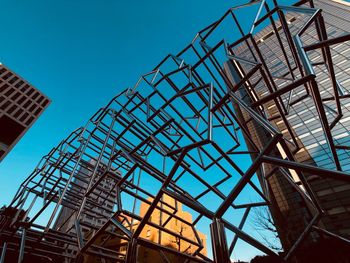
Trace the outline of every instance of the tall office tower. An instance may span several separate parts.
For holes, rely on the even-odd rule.
[[[43,94],[15,73],[0,63],[0,142],[0,161],[1,161],[39,117],[49,104],[50,100]]]
[[[72,214],[79,212],[72,207],[77,201],[77,199],[82,198],[82,194],[88,189],[88,180],[96,166],[96,161],[92,158],[90,161],[82,163],[73,181],[72,186],[68,189],[66,201],[67,206],[66,206],[61,209],[55,222],[55,229],[59,228],[62,231],[69,231],[73,229],[75,224]],[[106,178],[100,181],[100,187],[106,191],[100,191],[97,189],[95,197],[90,200],[91,204],[83,211],[81,220],[82,224],[95,225],[98,227],[102,226],[110,215],[116,201],[115,197],[116,192],[113,188],[113,183],[116,181]],[[97,172],[98,176],[93,180],[94,184],[98,180],[105,169],[105,165],[99,165]],[[86,234],[86,228],[82,227],[83,234]],[[112,195],[108,196],[108,191],[111,191]]]
[[[298,68],[297,60],[293,59],[293,42],[298,40],[294,37],[303,29],[301,40],[304,45],[312,45],[320,41],[340,37],[344,35],[350,31],[350,2],[338,0],[315,0],[315,8],[321,8],[327,37],[321,32],[322,22],[311,23],[303,30],[313,13],[304,12],[303,5],[285,10],[284,22],[278,21],[273,25],[266,26],[254,36],[257,52],[244,43],[234,49],[234,55],[247,61],[261,61],[268,70],[276,86],[276,90],[281,90],[281,96],[277,97],[277,101],[269,98],[272,91],[260,80],[266,76],[257,74],[252,77],[236,91],[237,95],[253,108],[262,110],[267,118],[284,136],[297,161],[306,164],[337,170],[350,171],[349,147],[350,143],[350,42],[339,43],[330,46],[330,55],[325,49],[319,48],[306,50],[306,55],[310,60],[310,65],[313,70],[318,91],[314,92],[309,82],[287,92],[282,91],[305,76]],[[259,177],[264,189],[271,194],[272,212],[283,246],[289,248],[305,228],[307,224],[312,218],[307,200],[302,200],[296,189],[291,186],[281,174],[284,170],[279,170],[270,165],[265,165],[265,174],[276,175],[263,179],[261,171]],[[325,179],[318,175],[305,175],[325,214],[320,224],[331,233],[337,234],[346,238],[350,237],[350,184],[345,182],[332,179]],[[251,139],[258,145],[265,145],[271,136],[235,104],[237,114],[250,132],[251,138],[245,138],[249,149],[253,151],[249,140]],[[241,81],[248,66],[241,63],[230,61],[225,64],[225,69],[229,74],[230,80],[234,85]],[[285,158],[285,152],[280,148],[274,152],[275,156]],[[292,177],[298,183],[299,177],[294,171],[290,171]],[[320,97],[320,103],[315,103],[315,97],[319,91]],[[318,237],[311,234],[309,241]],[[285,112],[285,116],[281,116],[280,111]],[[330,143],[334,143],[334,147],[329,147]],[[322,119],[323,110],[326,118]],[[290,32],[289,40],[286,30]]]
[[[114,188],[119,172],[115,171],[114,179],[109,177],[101,178],[107,168],[107,164],[100,163],[98,166],[95,159],[89,159],[91,160],[81,162],[80,166],[72,181],[71,185],[67,191],[66,196],[61,209],[55,221],[53,229],[69,234],[76,235],[77,233],[76,228],[78,223],[81,229],[82,237],[85,239],[104,224],[105,224],[111,215],[117,200],[116,199],[117,194]],[[77,222],[77,215],[79,212],[77,205],[84,197],[84,193],[89,189],[89,179],[92,175],[96,168],[96,175],[93,179],[93,183],[99,182],[99,186],[91,192],[94,193],[87,198],[85,207],[80,211],[81,215]],[[78,251],[76,246],[69,245],[67,248],[67,253],[74,254]]]

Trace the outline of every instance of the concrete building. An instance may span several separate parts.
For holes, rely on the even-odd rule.
[[[109,178],[105,178],[100,182],[98,187],[91,196],[89,196],[83,209],[81,214],[80,223],[83,235],[87,235],[91,228],[97,229],[105,223],[111,215],[116,202],[116,190],[113,189],[115,181]],[[96,165],[96,161],[92,159],[88,162],[83,162],[84,165],[81,166],[74,178],[72,185],[68,190],[61,209],[55,221],[54,229],[60,229],[60,231],[67,232],[76,233],[75,228],[76,215],[80,207],[78,206],[83,198],[89,184],[89,180]],[[94,179],[95,183],[104,171],[104,165],[100,165],[97,171],[97,175]]]
[[[110,217],[115,207],[117,193],[114,187],[115,180],[108,177],[100,180],[98,187],[88,197],[81,211],[79,219],[77,217],[83,199],[88,187],[90,179],[96,167],[96,160],[92,159],[88,161],[82,161],[62,202],[62,206],[58,213],[54,223],[53,229],[73,236],[77,236],[77,227],[76,222],[78,222],[80,227],[79,231],[84,239],[89,239],[90,235],[100,228]],[[104,172],[106,167],[104,164],[100,164],[96,170],[96,175],[92,182],[95,183],[101,177]],[[75,245],[65,245],[65,251],[70,254],[75,256],[78,252],[78,247]],[[97,258],[96,260],[91,262],[100,262]]]
[[[184,210],[183,212],[182,204],[171,197],[167,195],[163,195],[163,202],[168,205],[163,205],[162,209],[172,212],[173,210],[169,207],[176,207],[177,209],[176,215],[181,218],[189,224],[180,221],[173,217],[170,218],[168,214],[157,209],[153,213],[149,221],[151,223],[158,224],[156,225],[162,224],[169,232],[160,230],[148,224],[144,228],[141,233],[140,237],[166,248],[185,253],[192,254],[197,251],[199,247],[175,236],[170,232],[173,232],[191,241],[197,242],[197,234],[200,239],[203,247],[200,251],[201,254],[207,256],[207,251],[206,242],[207,238],[206,235],[188,225],[192,223],[192,215]],[[172,263],[182,263],[187,262],[185,258],[164,251],[163,254],[159,251],[141,246],[139,246],[137,260],[138,263],[161,263],[165,261],[164,257]],[[95,242],[95,244],[99,244],[103,242],[105,247],[111,250],[118,251],[121,257],[126,254],[128,242],[120,238],[112,238],[108,239],[106,235],[101,235]],[[140,222],[129,217],[124,227],[129,228],[130,222],[132,233],[138,226]],[[99,257],[91,255],[87,255],[83,258],[85,263],[92,263],[99,262]],[[149,203],[142,202],[140,206],[140,218],[144,217],[149,207]],[[120,222],[126,222],[121,217]],[[146,199],[151,202],[151,198]],[[122,233],[118,233],[121,237]]]
[[[8,153],[15,145],[49,105],[50,101],[47,97],[25,80],[2,64],[0,64],[0,161],[2,161]]]
[[[166,247],[189,254],[193,254],[198,248],[198,247],[190,243],[180,239],[173,235],[164,231],[160,231],[154,227],[147,225],[142,231],[140,236],[154,242]],[[150,221],[157,224],[161,224],[161,222],[167,222],[166,228],[180,235],[193,241],[196,241],[196,235],[191,227],[175,218],[171,218],[166,214],[159,210],[155,210],[152,215]],[[140,263],[163,262],[160,253],[157,251],[146,248],[139,249],[138,259]],[[176,215],[183,219],[189,223],[193,222],[191,214],[185,211],[183,211],[182,204],[171,197],[167,195],[163,195],[163,202],[170,205],[170,207],[177,207],[177,211]],[[195,230],[200,238],[204,248],[200,251],[203,255],[207,255],[206,240],[206,235],[205,235],[199,231]],[[168,254],[167,256],[170,262],[179,263],[186,262],[183,258]],[[149,207],[148,203],[141,203],[140,216],[144,217]],[[171,212],[170,208],[166,206],[162,208]]]
[[[307,96],[305,87],[301,87],[282,97],[283,103],[289,106],[289,112],[286,116],[300,146],[300,150],[295,153],[295,158],[300,162],[325,168],[336,169],[317,112],[317,108],[311,96]],[[261,183],[265,191],[269,190],[274,209],[272,212],[283,246],[288,249],[299,236],[311,218],[307,204],[290,184],[277,172],[266,181],[262,177],[262,173],[258,174]],[[325,215],[319,223],[331,232],[347,238],[350,238],[350,184],[313,175],[306,175],[308,181],[325,211]],[[288,84],[289,70],[276,36],[271,25],[258,32],[254,37],[278,88],[283,87]],[[329,38],[338,37],[350,32],[350,2],[338,0],[314,0],[315,8],[321,8]],[[350,94],[350,42],[330,46],[338,86],[340,94]],[[320,49],[308,52],[316,74],[316,80],[322,99],[332,96],[332,83],[327,69],[322,61],[322,54]],[[340,101],[343,115],[331,130],[336,145],[350,146],[350,99],[345,97]],[[253,121],[238,105],[234,105],[240,119],[244,123],[251,134],[251,137],[256,144],[262,146],[270,139],[270,135]],[[286,138],[291,139],[286,126],[280,118],[274,118],[278,113],[275,103],[271,100],[264,105],[266,115],[271,118],[271,122]],[[299,31],[309,17],[296,12],[289,12],[286,16],[288,25],[292,35]],[[337,153],[343,171],[350,172],[350,150],[337,148]],[[307,45],[319,41],[315,25],[304,32],[303,43]],[[224,65],[233,83],[238,83],[241,78],[237,67],[231,61]],[[336,116],[336,106],[334,100],[324,102],[327,117],[330,123]],[[235,49],[235,55],[249,60],[253,60],[252,54],[245,44]],[[250,106],[253,99],[246,93],[246,87],[242,87],[235,93]],[[258,83],[254,88],[259,97],[265,96],[269,92],[264,84]],[[284,157],[281,150],[276,149],[272,155]],[[273,166],[266,165],[265,173],[273,172]],[[260,76],[256,76],[251,79],[254,84]],[[248,149],[252,149],[248,139],[246,139]],[[282,33],[282,42],[287,42]],[[317,235],[312,235],[310,239],[317,238]],[[281,31],[281,26],[277,29]],[[296,74],[296,78],[301,76]]]

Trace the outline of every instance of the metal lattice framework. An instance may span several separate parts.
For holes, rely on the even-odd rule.
[[[108,262],[136,262],[138,249],[143,246],[158,251],[165,262],[169,262],[170,255],[179,255],[190,262],[229,262],[238,238],[271,256],[277,254],[242,228],[251,210],[260,206],[272,206],[267,179],[277,170],[298,193],[307,205],[311,217],[304,230],[285,254],[285,258],[291,257],[298,246],[314,231],[349,241],[330,232],[318,224],[324,213],[304,174],[309,174],[349,182],[349,174],[341,171],[337,149],[349,149],[333,142],[332,129],[342,117],[341,99],[350,97],[340,91],[333,67],[329,46],[350,40],[350,34],[328,40],[321,10],[313,7],[312,1],[303,1],[291,6],[279,6],[277,2],[253,1],[248,4],[230,9],[218,20],[199,32],[191,43],[178,54],[165,57],[151,72],[140,77],[135,86],[122,92],[94,114],[85,126],[74,131],[47,155],[41,161],[32,173],[21,185],[10,206],[13,210],[11,216],[3,216],[1,235],[4,261],[6,252],[17,251],[20,263],[29,254],[70,262],[84,255],[100,258]],[[284,100],[295,89],[306,89],[306,96],[312,97],[337,171],[297,162],[295,156],[301,146],[287,118],[289,105],[301,101]],[[270,25],[276,36],[283,55],[281,59],[288,69],[289,84],[279,87],[260,49],[255,28]],[[309,61],[308,52],[313,50],[320,51],[332,82],[332,97],[337,115],[334,120],[327,119],[324,103],[319,91],[313,64]],[[186,250],[164,247],[160,238],[152,241],[141,235],[146,227],[152,227],[160,233],[166,233],[194,249],[189,254]],[[251,139],[247,126],[237,114],[237,107],[270,137],[263,146]],[[213,259],[208,258],[203,251],[204,245],[195,226],[200,224],[210,226]],[[253,7],[257,9],[252,25],[248,31],[239,24],[237,14]],[[191,222],[179,216],[177,206],[163,201],[166,194],[185,206],[194,218]],[[193,234],[188,238],[167,226],[171,219],[180,220]],[[303,34],[311,27],[317,27],[318,41],[310,45],[303,45]],[[224,66],[228,64],[238,69],[241,81],[233,81]],[[257,202],[245,201],[241,194],[248,188],[256,195]],[[272,100],[278,109],[277,116],[269,116],[265,106]],[[282,134],[271,121],[279,119],[287,126],[287,133]],[[292,15],[298,18],[293,22],[299,30],[291,32],[287,18]],[[146,213],[141,217],[137,209],[142,201],[148,205]],[[237,93],[243,88],[251,100],[250,104]],[[157,211],[161,212],[161,219],[156,222],[150,218]],[[261,188],[252,178],[260,173]],[[243,136],[253,148],[248,150],[242,141]],[[255,88],[259,86],[266,90],[264,97]],[[64,220],[58,220],[63,210],[66,214]],[[253,162],[249,163],[242,156],[251,157]],[[245,57],[236,50],[245,50]],[[94,218],[88,224],[87,217]],[[292,173],[299,178],[297,183]]]

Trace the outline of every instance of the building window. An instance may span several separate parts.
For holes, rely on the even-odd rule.
[[[327,211],[329,215],[333,215],[342,213],[346,212],[346,209],[342,206],[338,206],[340,207],[335,207],[330,209]]]
[[[10,127],[6,129],[0,129],[0,143],[8,146],[12,145],[15,141],[22,133],[25,129],[25,127],[24,127],[17,122],[10,118],[5,115],[3,115],[0,119],[0,127]]]

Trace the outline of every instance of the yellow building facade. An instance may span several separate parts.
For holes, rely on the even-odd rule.
[[[158,225],[162,225],[168,232],[159,230],[147,223],[140,235],[140,237],[144,238],[153,242],[180,252],[188,254],[192,254],[197,251],[206,256],[207,255],[206,242],[207,237],[190,225],[193,221],[192,216],[189,212],[183,211],[182,204],[166,194],[161,202],[168,205],[162,205],[162,209],[172,213],[176,207],[176,216],[182,219],[182,220],[172,217],[164,212],[160,211],[159,209],[155,209],[149,221],[150,222]],[[140,263],[163,262],[160,253],[157,251],[142,247],[138,252],[138,259]],[[166,256],[170,261],[176,263],[181,263],[185,261],[183,258],[167,253]],[[140,216],[144,217],[150,205],[144,202],[142,202],[140,210]],[[198,245],[199,244],[202,243],[203,248],[201,250]],[[171,233],[172,232],[176,233],[178,237]],[[148,201],[152,201],[152,199],[148,199]],[[192,240],[195,244],[191,243]]]
[[[198,256],[199,252],[203,257],[207,255],[206,241],[207,237],[202,233],[196,230],[192,225],[192,216],[189,212],[183,211],[182,204],[169,196],[164,195],[159,209],[154,210],[149,220],[140,233],[140,238],[162,246],[185,254]],[[138,246],[138,254],[137,263],[161,263],[165,261],[161,258],[164,257],[170,262],[175,263],[181,263],[186,262],[186,258],[164,251],[162,252],[142,246]],[[96,245],[104,243],[104,247],[116,251],[121,257],[125,256],[127,249],[127,241],[119,238],[111,238],[106,243],[107,235],[102,235],[95,240]],[[139,225],[140,221],[127,217],[120,217],[119,221],[128,229],[133,232]],[[139,215],[142,219],[148,211],[150,204],[153,200],[150,198],[145,202],[141,202]],[[100,262],[98,257],[90,255],[84,256],[84,263],[93,263]],[[84,238],[89,239],[89,234]]]

